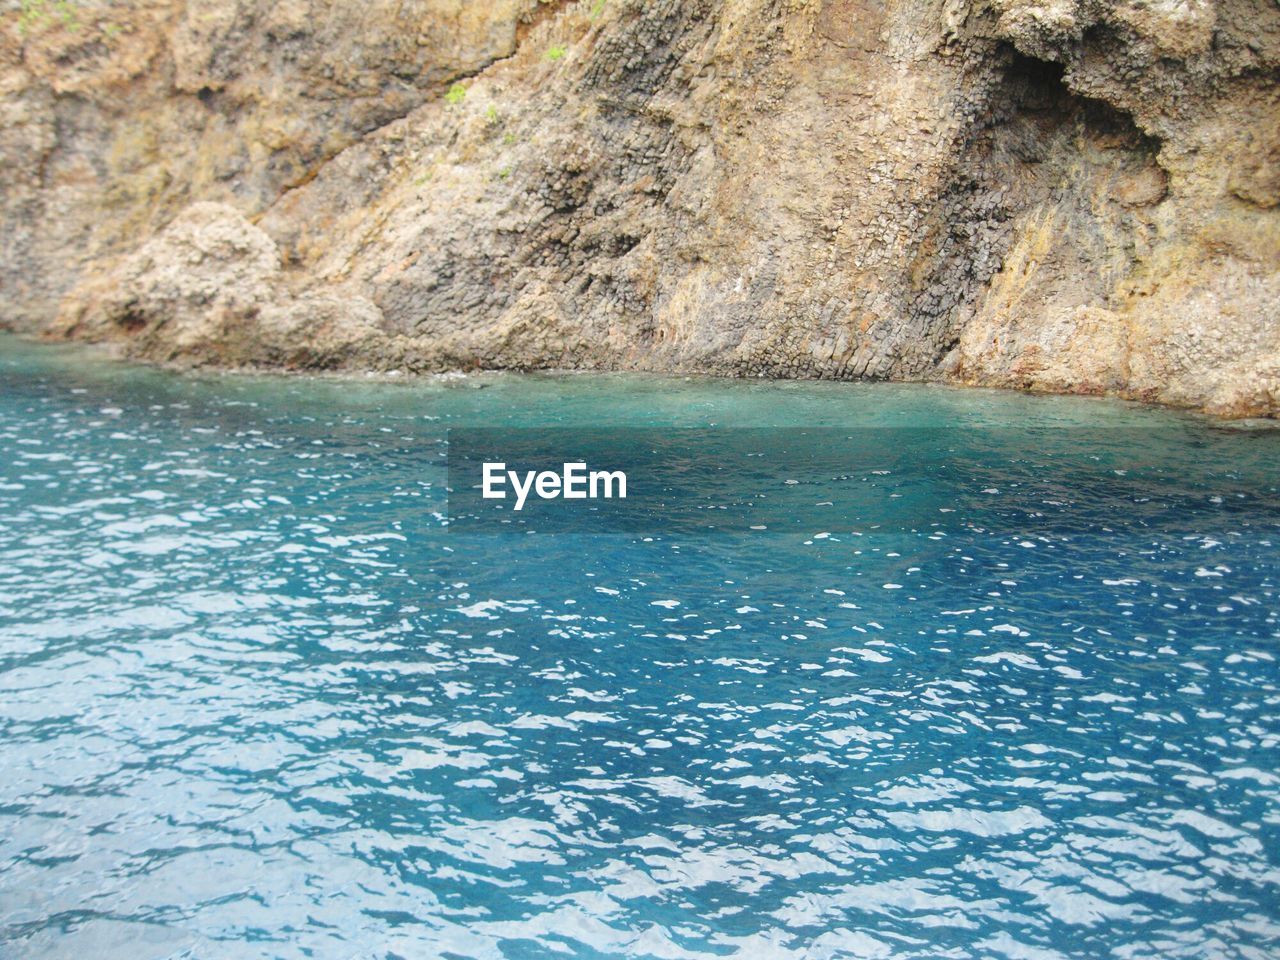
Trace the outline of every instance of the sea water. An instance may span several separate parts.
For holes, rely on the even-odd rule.
[[[1280,952],[1280,433],[1113,402],[906,386],[689,380],[631,376],[484,376],[404,382],[172,374],[0,340],[0,956],[97,958],[402,957],[1265,958]],[[470,427],[599,431],[880,430],[886,444],[929,430],[955,469],[959,523],[825,519],[845,488],[819,483],[774,525],[539,534],[449,529],[447,433]],[[853,467],[844,481],[883,484],[886,512],[913,479]],[[737,473],[720,471],[717,495],[733,499]],[[1037,511],[1006,509],[1033,489]],[[804,462],[772,464],[805,479]]]

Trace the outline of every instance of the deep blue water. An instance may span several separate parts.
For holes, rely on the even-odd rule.
[[[107,363],[81,352],[0,341],[0,955],[7,957],[447,957],[1266,958],[1280,955],[1280,434],[1115,403],[888,385],[730,383],[631,377],[488,377],[408,383],[175,375]],[[820,527],[821,507],[782,530],[670,535],[465,535],[445,528],[444,431],[463,426],[852,427],[940,430],[975,469],[967,531]],[[1053,522],[1020,527],[1002,508],[1028,473],[1057,488]],[[1164,479],[1136,485],[1106,458],[1135,452]]]

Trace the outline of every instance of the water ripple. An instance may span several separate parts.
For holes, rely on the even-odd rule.
[[[764,540],[456,536],[443,527],[443,429],[457,422],[648,423],[692,411],[778,423],[874,417],[889,423],[1053,424],[1063,444],[1101,416],[1129,426],[1172,422],[1166,414],[1066,400],[1059,404],[928,389],[675,383],[623,378],[510,378],[398,388],[327,382],[178,378],[5,344],[0,413],[0,939],[6,955],[38,957],[850,957],[865,958],[1270,957],[1280,952],[1280,519],[1261,508],[1187,516],[1179,528],[1068,537],[853,535],[831,529]],[[1221,436],[1194,422],[1161,454],[1198,470],[1213,443],[1232,454],[1219,489],[1274,491],[1279,437]]]

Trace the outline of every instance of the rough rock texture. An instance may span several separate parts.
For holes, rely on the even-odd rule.
[[[114,3],[26,0],[10,6],[0,45],[0,128],[3,322],[19,330],[118,342],[132,355],[166,361],[347,369],[626,368],[797,377],[917,379],[1138,397],[1236,415],[1280,414],[1280,7],[1272,0],[505,0],[486,4],[444,0],[133,0]]]

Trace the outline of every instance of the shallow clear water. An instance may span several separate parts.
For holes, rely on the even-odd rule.
[[[0,339],[0,955],[43,957],[206,957],[1275,957],[1280,950],[1280,519],[1276,510],[1280,435],[1106,402],[897,386],[735,383],[626,377],[498,377],[398,385],[240,377],[179,377]],[[1133,489],[1089,482],[1077,525],[956,535],[812,528],[681,537],[462,535],[444,528],[443,432],[451,426],[925,426],[981,439],[993,468],[1116,438],[1180,480],[1175,509],[1143,522]]]

